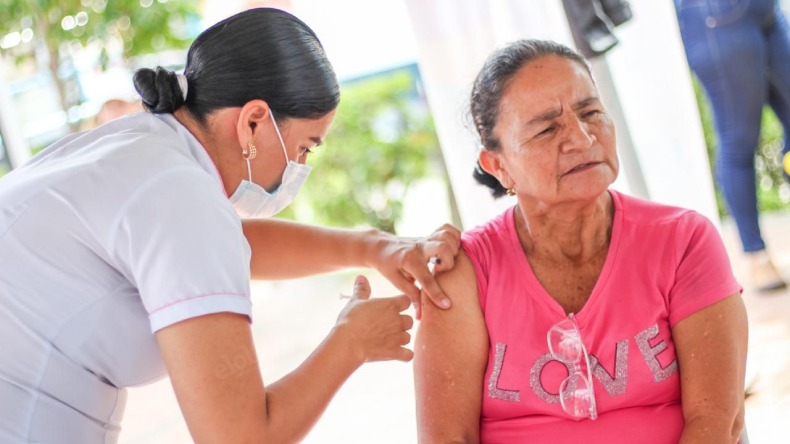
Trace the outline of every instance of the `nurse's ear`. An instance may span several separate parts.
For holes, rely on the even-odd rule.
[[[240,110],[237,122],[237,135],[240,148],[246,148],[250,143],[255,144],[254,140],[261,128],[267,128],[264,126],[260,126],[270,122],[269,114],[271,111],[267,103],[262,100],[253,100],[246,103]]]
[[[502,160],[502,153],[490,150],[484,148],[480,150],[478,161],[483,170],[496,178],[505,189],[511,189],[516,185],[504,167],[504,164]]]

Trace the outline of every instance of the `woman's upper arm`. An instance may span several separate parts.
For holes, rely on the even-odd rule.
[[[479,427],[484,377],[488,355],[488,336],[484,318],[479,303],[475,272],[469,259],[462,251],[457,257],[455,266],[452,270],[437,275],[438,283],[454,303],[450,310],[439,309],[429,302],[424,301],[422,318],[415,342],[415,359],[414,364],[417,405],[418,432],[421,443],[479,442]]]
[[[698,442],[690,435],[706,436],[716,442],[735,442],[740,435],[743,426],[744,380],[748,330],[746,313],[740,294],[736,293],[679,321],[672,330],[680,372],[682,406],[687,429],[681,442]]]
[[[258,442],[264,435],[266,408],[266,401],[263,384],[252,339],[248,317],[230,313],[219,313],[192,318],[166,327],[156,333],[158,343],[180,406],[194,442],[225,442],[229,443]]]

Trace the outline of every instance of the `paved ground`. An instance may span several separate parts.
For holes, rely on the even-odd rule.
[[[740,253],[734,228],[725,222],[723,232],[738,277],[745,286],[744,296],[749,313],[750,329],[750,350],[747,371],[751,394],[746,403],[746,421],[751,444],[771,444],[788,442],[783,429],[790,416],[790,341],[790,291],[779,292],[770,296],[758,296],[751,290],[748,273]],[[355,273],[349,272],[308,279],[277,283],[256,283],[254,287],[254,333],[265,381],[272,381],[286,373],[304,359],[330,329],[343,304],[336,296],[342,291],[349,293]],[[415,443],[414,404],[411,364],[393,363],[378,363],[364,367],[354,375],[341,390],[319,423],[307,438],[305,443]],[[152,385],[131,390],[121,440],[125,444],[171,444],[191,442],[168,381],[164,380]],[[763,219],[763,226],[775,260],[786,278],[790,279],[790,214],[773,214]],[[394,294],[392,287],[374,274],[366,273],[373,281],[374,296]]]

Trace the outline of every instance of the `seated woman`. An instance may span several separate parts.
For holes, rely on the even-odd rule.
[[[478,76],[471,95],[471,113],[483,146],[475,176],[494,190],[494,196],[515,195],[519,203],[484,225],[464,233],[455,268],[438,276],[438,281],[453,302],[453,309],[444,311],[426,303],[415,346],[418,429],[421,443],[736,443],[742,431],[747,324],[744,306],[720,237],[711,222],[694,211],[646,202],[609,189],[618,173],[614,126],[603,106],[587,63],[574,51],[553,42],[521,40],[493,53]]]

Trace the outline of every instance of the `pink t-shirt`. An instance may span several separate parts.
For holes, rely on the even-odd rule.
[[[563,309],[542,287],[531,270],[516,233],[513,208],[484,225],[463,234],[462,246],[476,270],[480,299],[490,339],[489,359],[485,375],[481,420],[481,438],[484,443],[546,442],[625,443],[677,443],[683,427],[680,385],[671,327],[688,316],[740,290],[719,235],[709,220],[694,211],[656,204],[610,191],[615,210],[610,246],[599,278],[585,306],[575,316],[582,339],[590,355],[598,419],[576,421],[562,410],[558,396],[559,386],[569,371],[565,364],[551,358],[545,336],[550,327],[566,317]]]

